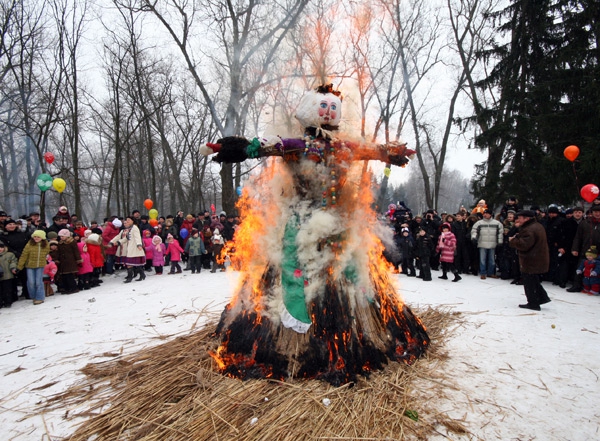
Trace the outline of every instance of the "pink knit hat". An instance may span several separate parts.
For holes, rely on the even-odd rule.
[[[61,237],[71,237],[71,232],[67,229],[62,229],[58,232],[58,236]]]

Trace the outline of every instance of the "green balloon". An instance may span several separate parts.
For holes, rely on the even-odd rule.
[[[53,184],[53,179],[49,174],[43,173],[37,177],[36,182],[36,183],[40,190],[44,192],[51,188]]]

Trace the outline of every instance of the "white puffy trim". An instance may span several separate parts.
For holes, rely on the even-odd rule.
[[[214,151],[209,147],[205,144],[201,144],[199,148],[199,152],[201,155],[208,156],[214,154]]]
[[[276,136],[271,136],[259,138],[262,147],[274,147],[278,145],[282,145],[283,143],[282,139],[278,136],[274,135]]]
[[[299,333],[306,333],[310,327],[312,323],[305,323],[300,321],[295,318],[288,312],[283,303],[282,303],[280,311],[280,316],[281,322],[286,328],[290,328],[295,331]]]

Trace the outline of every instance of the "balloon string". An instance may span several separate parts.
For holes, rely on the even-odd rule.
[[[578,180],[578,176],[576,171],[575,162],[579,162],[574,160],[573,162],[572,160],[572,166],[575,179],[576,190],[577,198],[578,200],[580,197],[580,193],[579,188],[580,188]]]

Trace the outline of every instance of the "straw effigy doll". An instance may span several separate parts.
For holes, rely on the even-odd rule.
[[[371,209],[372,199],[370,174],[366,172],[366,160],[377,160],[403,167],[414,151],[407,149],[405,142],[380,145],[340,140],[337,136],[341,113],[341,96],[328,84],[308,93],[301,102],[295,115],[305,128],[304,137],[280,139],[229,137],[201,147],[201,154],[216,154],[214,160],[221,163],[234,163],[254,158],[275,157],[252,186],[246,186],[244,196],[238,206],[242,212],[242,228],[236,234],[236,254],[242,254],[245,266],[239,287],[224,311],[215,332],[220,346],[211,353],[222,373],[239,378],[318,378],[336,385],[346,383],[383,367],[390,360],[412,362],[423,353],[430,340],[423,325],[402,302],[389,278],[389,271],[381,257],[383,247],[373,231],[377,226],[376,213]]]

